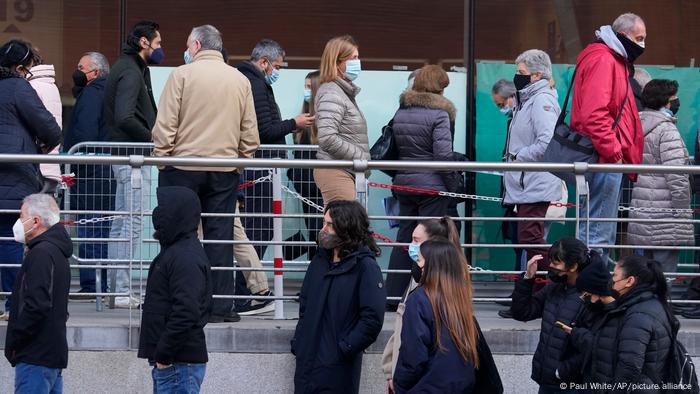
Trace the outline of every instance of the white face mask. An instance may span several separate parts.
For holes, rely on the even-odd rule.
[[[641,48],[645,48],[645,41],[640,41],[642,42],[637,42],[637,45],[641,47]]]
[[[25,236],[24,225],[23,227],[24,222],[23,222],[18,218],[12,228],[13,232],[13,236],[15,241],[23,244],[26,242]]]

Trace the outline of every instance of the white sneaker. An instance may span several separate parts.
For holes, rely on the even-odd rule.
[[[9,311],[5,311],[1,314],[0,315],[0,321],[9,321],[9,317],[10,315]]]
[[[126,309],[131,308],[137,308],[141,305],[141,301],[139,298],[132,296],[128,297],[115,297],[115,308],[122,308]]]

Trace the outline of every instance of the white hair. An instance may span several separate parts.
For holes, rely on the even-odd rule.
[[[551,80],[552,76],[552,67],[550,57],[546,52],[536,49],[532,49],[524,52],[517,57],[515,61],[515,65],[522,63],[526,66],[528,70],[531,74],[538,73],[538,72],[542,74],[542,79]]]
[[[263,39],[257,43],[253,50],[251,54],[251,60],[255,62],[263,58],[267,59],[271,62],[281,58],[284,59],[285,55],[285,52],[280,45],[276,41],[268,39]]]
[[[221,52],[223,48],[223,44],[221,32],[212,25],[203,25],[193,28],[190,35],[191,40],[200,42],[202,50],[215,50]]]
[[[24,198],[23,203],[26,207],[27,214],[32,217],[40,217],[44,226],[48,228],[58,223],[60,219],[60,212],[57,203],[51,195],[42,193],[36,193],[28,196]]]
[[[517,90],[515,87],[513,82],[505,79],[501,79],[495,83],[492,88],[492,93],[506,99],[512,96],[514,96]]]
[[[637,23],[645,24],[641,17],[633,13],[626,13],[617,17],[613,23],[612,26],[613,31],[620,33],[624,33],[631,34],[633,31]]]
[[[648,82],[652,80],[652,78],[648,71],[638,66],[634,66],[635,70],[634,78],[639,84],[642,90],[644,88]]]
[[[95,68],[99,70],[101,76],[107,76],[110,71],[110,67],[109,62],[106,57],[102,54],[98,52],[87,52],[82,55],[89,57],[91,62]]]

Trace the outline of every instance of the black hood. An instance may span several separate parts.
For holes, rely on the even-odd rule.
[[[73,252],[73,246],[72,241],[66,229],[62,224],[58,223],[49,228],[46,232],[28,242],[27,246],[31,249],[36,245],[43,242],[48,242],[53,244],[59,248],[63,255],[67,258],[71,256]]]
[[[152,219],[154,228],[159,234],[159,239],[162,245],[169,245],[180,239],[190,235],[196,235],[201,216],[201,206],[198,196],[190,189],[179,186],[169,186],[167,187],[158,187],[157,193],[158,206],[154,209]]]

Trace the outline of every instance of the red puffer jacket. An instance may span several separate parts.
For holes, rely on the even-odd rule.
[[[621,160],[626,164],[641,164],[644,142],[643,131],[631,86],[627,92],[628,98],[617,128],[613,131],[611,128],[624,100],[626,88],[629,83],[627,61],[602,42],[597,42],[589,45],[582,51],[577,60],[577,69],[575,78],[570,120],[572,128],[589,137],[600,157],[598,163],[616,163]],[[632,180],[636,180],[636,174],[627,174]]]

